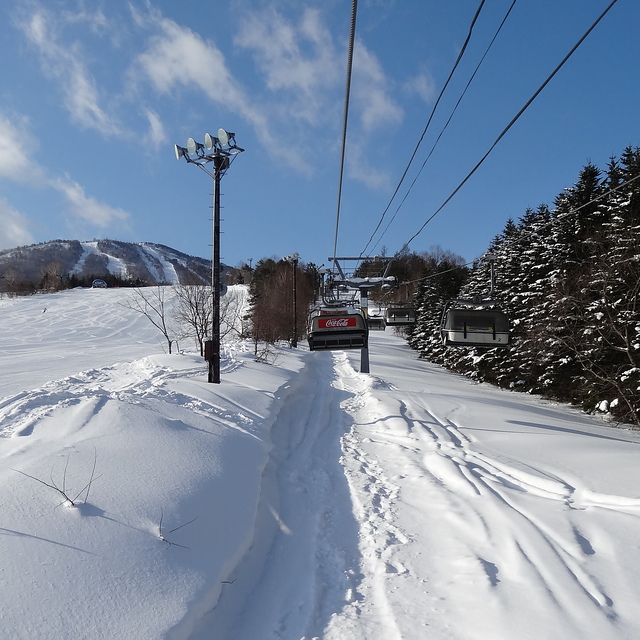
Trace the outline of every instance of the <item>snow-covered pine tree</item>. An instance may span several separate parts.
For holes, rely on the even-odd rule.
[[[607,216],[593,254],[589,274],[584,281],[584,289],[590,293],[583,308],[582,326],[576,338],[576,350],[579,350],[581,361],[588,374],[588,395],[581,399],[583,406],[589,410],[597,408],[609,410],[613,416],[625,421],[640,424],[640,232],[638,213],[640,186],[640,159],[638,150],[627,148],[619,164],[615,159],[610,160],[604,185],[607,192]]]
[[[440,364],[445,364],[446,351],[441,342],[440,326],[443,310],[447,301],[458,296],[461,287],[468,275],[468,270],[462,258],[446,252],[439,252],[425,269],[416,293],[415,301],[417,322],[409,338],[409,344],[420,353],[421,357]]]

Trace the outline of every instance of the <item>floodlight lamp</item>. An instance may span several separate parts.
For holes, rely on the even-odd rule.
[[[295,253],[283,257],[282,260],[292,264],[297,262],[299,259],[299,253],[295,252]]]
[[[185,157],[187,153],[187,149],[176,144],[175,146],[174,144],[174,149],[177,161],[181,159],[179,158]]]
[[[228,132],[224,129],[220,128],[217,133],[218,138],[221,146],[235,146],[235,133]],[[233,141],[233,145],[230,144],[230,141]]]
[[[189,155],[200,155],[200,153],[204,149],[204,145],[195,141],[191,136],[187,141],[187,148]]]
[[[204,137],[204,143],[207,150],[211,150],[218,146],[220,142],[218,138],[211,135],[212,134],[206,133]]]

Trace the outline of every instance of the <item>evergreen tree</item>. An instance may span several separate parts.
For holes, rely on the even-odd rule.
[[[423,276],[418,286],[415,302],[416,316],[416,324],[409,338],[409,343],[420,352],[421,356],[434,362],[443,363],[446,352],[441,340],[440,331],[442,314],[448,301],[457,297],[463,284],[468,276],[468,270],[463,264],[463,259],[452,254],[445,254],[433,260],[429,266],[424,269]]]

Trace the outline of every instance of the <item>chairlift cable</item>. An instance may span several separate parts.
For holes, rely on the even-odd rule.
[[[360,254],[362,257],[381,225],[404,180],[414,160],[420,146],[428,130],[440,102],[465,52],[472,35],[473,29],[486,0],[481,1],[472,20],[466,39],[450,72],[435,102],[430,115],[422,133],[396,188],[382,214],[378,223],[365,247]]]
[[[345,94],[343,124],[341,154],[338,188],[335,233],[334,240],[333,257],[335,258],[337,254],[337,248],[339,228],[342,189],[344,170],[347,130],[349,106],[354,44],[355,40],[355,34],[357,7],[357,0],[352,0],[352,6],[349,41],[347,66],[346,89]]]
[[[500,141],[517,121],[574,53],[598,24],[615,4],[619,0],[612,0],[611,2],[572,48],[542,84],[498,136],[489,149],[462,181],[431,216],[425,221],[418,231],[405,242],[401,250],[407,247],[442,210],[453,198],[473,175],[484,162]]]
[[[511,4],[499,26],[463,90],[446,122],[442,128],[428,154],[399,204],[390,220],[377,241],[376,246],[380,243],[412,190],[439,142],[446,129],[447,129],[461,102],[489,52],[502,29],[517,1],[513,0]],[[374,233],[370,239],[365,250],[369,245],[375,233]]]

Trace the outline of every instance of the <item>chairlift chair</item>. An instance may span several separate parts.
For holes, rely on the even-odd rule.
[[[446,346],[485,347],[483,348],[507,347],[509,343],[509,320],[507,315],[499,309],[493,295],[495,288],[495,268],[496,256],[490,253],[485,255],[485,260],[490,264],[490,298],[484,299],[478,296],[471,299],[458,299],[450,301],[444,309],[441,328],[442,342]]]
[[[368,318],[368,324],[369,330],[384,331],[386,327],[386,323],[384,317],[380,315],[369,315]]]
[[[368,346],[368,326],[366,318],[359,308],[339,307],[324,307],[315,309],[310,313],[308,325],[308,341],[310,350],[337,350],[363,348]]]
[[[507,347],[509,343],[509,320],[507,315],[499,309],[486,307],[476,308],[448,306],[443,313],[441,332],[443,344],[449,346],[482,347],[488,348],[499,347]]]
[[[386,309],[385,316],[386,324],[390,326],[408,326],[415,325],[416,321],[415,307],[406,305],[408,306],[390,306]]]

